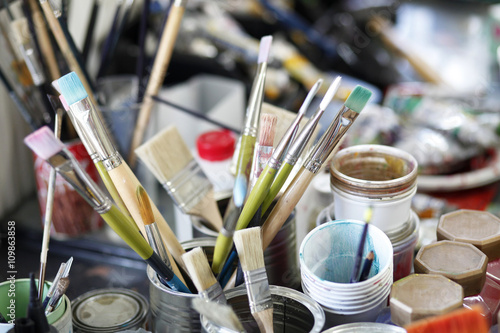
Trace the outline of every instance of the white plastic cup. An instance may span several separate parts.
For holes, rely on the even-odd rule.
[[[374,321],[381,310],[386,307],[393,280],[393,249],[391,241],[383,231],[373,225],[369,225],[363,255],[363,259],[369,251],[374,251],[375,257],[368,280],[355,283],[349,283],[350,278],[365,222],[350,220],[336,220],[318,226],[309,233],[301,244],[299,256],[303,291],[322,306],[326,316],[326,324],[325,328],[344,323],[360,321]]]

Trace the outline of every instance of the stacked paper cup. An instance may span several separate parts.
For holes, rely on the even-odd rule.
[[[311,297],[323,307],[326,317],[326,324],[325,328],[349,322],[374,321],[381,310],[386,307],[393,280],[393,250],[391,242],[384,232],[373,226],[369,226],[363,254],[364,258],[369,251],[374,251],[375,257],[368,279],[361,282],[349,283],[362,233],[364,222],[352,220],[337,220],[318,226],[309,233],[301,244],[300,253],[300,262],[302,285],[305,294]]]

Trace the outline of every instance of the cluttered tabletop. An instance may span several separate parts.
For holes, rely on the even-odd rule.
[[[0,154],[6,158],[0,169],[0,332],[411,332],[500,332],[500,97],[500,5],[492,1],[362,1],[238,0],[228,1],[162,0],[70,1],[5,0],[0,7],[0,93],[2,121],[0,125]]]

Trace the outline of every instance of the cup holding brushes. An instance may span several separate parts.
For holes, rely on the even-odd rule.
[[[165,280],[172,289],[185,292],[190,292],[187,288],[169,268],[155,252],[138,231],[129,227],[122,212],[115,206],[111,202],[91,179],[82,168],[71,153],[67,150],[62,142],[56,138],[48,127],[43,127],[25,138],[25,144],[38,155],[49,163],[66,180],[72,185],[75,189],[103,218],[118,235],[155,270],[158,275]]]

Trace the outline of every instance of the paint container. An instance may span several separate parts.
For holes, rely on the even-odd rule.
[[[275,332],[295,333],[312,332],[321,332],[325,321],[325,316],[321,307],[312,299],[304,294],[289,288],[271,285],[270,289],[273,302],[273,319]],[[248,302],[248,297],[245,285],[226,291],[225,294],[228,304],[232,307],[247,332],[259,332],[258,326],[251,313]],[[224,332],[221,328],[201,316],[204,331],[209,333]]]
[[[449,241],[440,241],[422,247],[415,258],[415,273],[436,274],[442,275],[452,280],[461,285],[464,289],[464,295],[467,296],[475,295],[480,293],[484,285],[486,277],[486,271],[488,260],[487,256],[471,244]]]
[[[90,291],[78,297],[72,302],[73,312],[73,325],[76,332],[87,333],[104,332],[108,333],[115,332],[120,332],[126,330],[133,330],[147,327],[149,316],[149,307],[147,301],[144,296],[132,290],[120,288],[109,288]]]
[[[458,284],[448,279],[441,275],[423,274],[413,274],[394,283],[392,289],[390,301],[391,319],[396,325],[404,326],[421,319],[432,316],[442,315],[462,307],[463,301],[463,288]]]
[[[375,257],[368,279],[357,283],[349,283],[350,278],[364,225],[364,222],[352,220],[339,220],[326,223],[312,230],[302,242],[299,255],[303,292],[312,298],[322,306],[326,316],[326,328],[341,324],[353,322],[367,322],[374,321],[381,310],[386,307],[393,280],[393,247],[388,237],[377,227],[369,225],[367,237],[364,248],[363,257],[370,251],[374,251]]]
[[[437,229],[437,240],[448,240],[469,243],[475,246],[488,256],[489,262],[500,258],[500,219],[489,212],[473,210],[459,210],[441,216]]]
[[[345,324],[334,327],[327,330],[323,331],[323,333],[404,333],[407,331],[403,328],[398,326],[380,323],[351,323],[349,324]]]
[[[300,288],[300,274],[297,257],[296,234],[296,226],[295,209],[290,215],[278,233],[264,252],[264,257],[269,283],[272,285],[282,286],[294,289]],[[192,217],[193,233],[194,238],[207,236],[215,238],[218,236],[218,233],[207,227],[199,217]]]
[[[417,161],[413,156],[402,150],[396,148],[380,145],[358,145],[341,150],[334,156],[330,165],[331,185],[333,193],[336,219],[346,219],[363,220],[366,209],[371,206],[373,210],[371,224],[379,228],[388,234],[401,233],[405,228],[405,224],[410,218],[411,200],[417,190]]]
[[[30,279],[18,279],[16,280],[11,280],[0,283],[0,312],[8,322],[13,321],[17,318],[21,318],[26,317],[26,312],[29,300],[30,283]],[[53,312],[50,313],[47,317],[48,323],[61,333],[73,333],[71,303],[68,297],[64,295],[59,302]],[[0,332],[5,332],[12,326],[8,324],[0,324]],[[52,283],[47,281],[44,284],[44,291],[43,296],[44,298]]]

